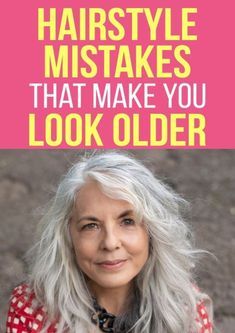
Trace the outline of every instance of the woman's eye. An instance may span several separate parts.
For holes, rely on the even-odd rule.
[[[91,230],[98,229],[98,224],[94,223],[90,223],[88,224],[87,224],[83,226],[82,225],[82,230]]]
[[[122,224],[127,225],[125,226],[130,226],[135,225],[135,221],[133,219],[129,218],[125,218],[122,222]]]

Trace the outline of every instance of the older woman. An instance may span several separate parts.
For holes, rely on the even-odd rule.
[[[195,287],[192,272],[197,251],[192,248],[189,230],[180,216],[179,207],[185,203],[180,197],[154,177],[152,173],[139,162],[123,153],[107,152],[91,156],[74,165],[62,181],[47,213],[42,219],[38,242],[30,253],[31,263],[31,274],[27,282],[15,288],[11,301],[7,324],[7,332],[14,333],[32,332],[81,333],[105,332],[160,333],[212,333],[212,325],[208,312],[209,298]]]

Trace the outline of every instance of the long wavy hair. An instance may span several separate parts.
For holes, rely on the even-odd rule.
[[[35,293],[37,301],[34,306],[44,305],[48,314],[48,320],[44,328],[45,333],[51,321],[58,320],[58,333],[68,331],[72,333],[83,332],[96,332],[100,331],[91,322],[91,312],[94,311],[91,295],[87,287],[84,275],[77,264],[69,232],[69,222],[76,197],[80,189],[90,180],[96,181],[107,196],[128,201],[134,208],[144,222],[149,233],[150,247],[148,260],[139,274],[135,279],[135,283],[139,297],[138,318],[133,325],[130,332],[137,333],[196,333],[197,329],[195,324],[196,312],[196,305],[198,294],[193,287],[194,281],[193,275],[195,262],[200,252],[192,247],[192,236],[190,231],[181,216],[181,208],[185,206],[185,201],[171,189],[155,177],[150,170],[134,158],[125,153],[107,151],[82,158],[78,163],[74,164],[59,184],[57,191],[39,225],[38,239],[35,245],[29,252],[28,256],[30,264],[29,284]]]

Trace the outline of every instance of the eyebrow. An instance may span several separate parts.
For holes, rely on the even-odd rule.
[[[88,216],[84,216],[78,219],[77,223],[80,223],[81,221],[86,220],[94,222],[102,222],[97,218],[93,216],[89,215]],[[131,209],[129,209],[125,211],[120,214],[117,218],[118,219],[122,218],[129,215],[133,214],[133,210]]]
[[[133,214],[133,210],[132,209],[128,209],[130,210],[127,210],[122,213],[118,216],[118,219],[125,217],[125,216]]]
[[[97,218],[93,216],[85,216],[81,217],[80,219],[78,219],[77,223],[79,223],[84,220],[87,220],[95,222],[99,222],[101,221]]]

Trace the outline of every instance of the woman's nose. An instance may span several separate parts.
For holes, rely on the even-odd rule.
[[[101,242],[101,246],[102,250],[112,251],[121,247],[121,241],[120,236],[116,229],[114,228],[108,228],[104,230],[103,230]]]

